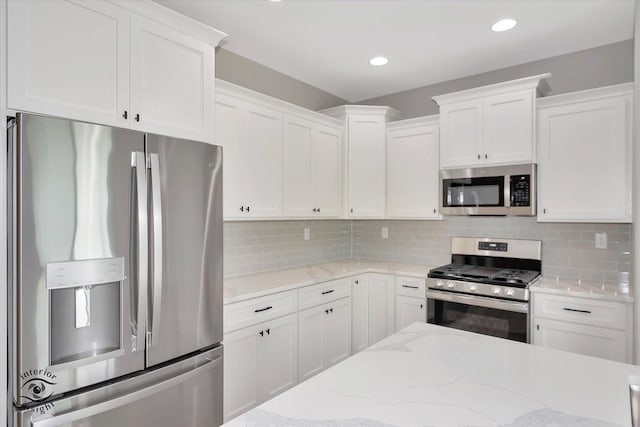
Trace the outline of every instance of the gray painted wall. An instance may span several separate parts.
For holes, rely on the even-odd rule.
[[[374,98],[357,103],[364,105],[380,105],[389,106],[399,110],[406,114],[407,118],[438,114],[437,105],[430,99],[433,96],[549,72],[553,75],[548,81],[551,91],[548,95],[564,93],[633,81],[633,59],[634,47],[633,40],[625,41],[527,63],[493,71]]]
[[[216,48],[215,67],[216,77],[221,79],[288,102],[313,110],[318,110],[345,104],[347,101],[322,90],[269,68],[224,49]]]

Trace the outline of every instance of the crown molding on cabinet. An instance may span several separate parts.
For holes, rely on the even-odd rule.
[[[631,82],[621,84],[602,87],[556,95],[544,98],[538,99],[536,103],[537,109],[553,107],[559,105],[564,105],[572,102],[587,101],[591,101],[619,96],[632,95],[634,90],[634,83]]]
[[[549,91],[549,87],[545,79],[551,78],[551,72],[533,76],[470,89],[431,97],[439,106],[452,103],[480,98],[487,96],[497,95],[504,93],[528,89],[537,89],[539,96],[544,96]]]
[[[321,110],[319,112],[326,115],[344,120],[347,115],[361,115],[384,116],[387,122],[400,120],[404,117],[403,113],[393,108],[385,106],[355,105],[345,105]]]
[[[312,115],[314,120],[331,126],[342,128],[344,127],[344,121],[305,108],[252,90],[217,78],[215,80],[215,92],[241,99],[248,102],[262,104],[263,107],[274,108],[283,113],[307,119]]]
[[[178,13],[162,5],[150,0],[139,0],[135,1],[127,0],[106,0],[130,12],[152,20],[172,28],[178,31],[196,38],[213,46],[217,46],[221,41],[228,36],[226,33],[222,32],[193,19]]]
[[[424,116],[396,121],[389,123],[387,123],[386,126],[387,131],[392,130],[398,128],[407,129],[411,129],[417,127],[428,125],[435,125],[439,124],[439,114],[434,114],[436,115]]]

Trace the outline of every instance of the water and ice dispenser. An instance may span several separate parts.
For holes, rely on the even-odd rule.
[[[121,323],[123,306],[124,257],[51,263],[46,265],[46,285],[49,292],[50,340],[50,362],[52,366],[75,362],[82,363],[99,356],[122,349]]]

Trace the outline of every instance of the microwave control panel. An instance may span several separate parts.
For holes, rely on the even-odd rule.
[[[525,174],[527,175],[510,175],[510,192],[511,198],[510,203],[512,207],[526,206],[530,206],[530,184],[531,175]]]

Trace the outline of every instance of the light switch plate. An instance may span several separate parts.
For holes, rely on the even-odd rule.
[[[607,249],[607,234],[605,233],[595,233],[595,247],[599,249]]]

